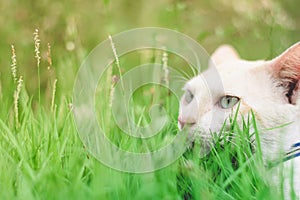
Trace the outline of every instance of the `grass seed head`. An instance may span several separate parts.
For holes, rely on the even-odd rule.
[[[51,49],[51,46],[49,42],[47,45],[47,59],[48,65],[47,69],[50,70],[52,65]]]
[[[11,59],[12,60],[11,69],[12,76],[15,83],[17,82],[17,63],[16,54],[15,50],[14,45],[11,45],[11,50],[12,54]]]
[[[21,89],[23,84],[23,78],[21,75],[18,81],[17,80],[17,85],[16,89],[14,93],[14,114],[15,118],[16,128],[19,128],[20,125],[19,120],[19,109],[18,105],[20,96]]]
[[[168,87],[169,84],[169,76],[168,61],[168,56],[167,52],[163,52],[162,62],[163,62],[164,79],[164,81]]]
[[[41,66],[40,65],[40,59],[41,61],[40,52],[40,45],[39,30],[37,29],[36,28],[33,34],[34,36],[35,53],[35,57],[37,61],[37,67]]]

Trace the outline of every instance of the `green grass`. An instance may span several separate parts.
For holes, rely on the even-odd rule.
[[[180,193],[177,189],[177,184],[181,184],[181,191],[185,191],[187,187],[191,187],[194,195],[198,199],[278,199],[276,194],[267,185],[263,173],[265,169],[256,157],[252,155],[252,149],[248,142],[249,133],[234,127],[234,133],[239,135],[234,140],[224,145],[217,145],[210,155],[202,159],[198,156],[200,148],[195,147],[193,152],[167,167],[152,173],[138,174],[122,173],[106,167],[89,155],[79,139],[68,104],[62,103],[56,113],[48,113],[43,110],[34,115],[30,107],[26,107],[22,113],[21,128],[16,131],[0,120],[1,142],[1,154],[0,167],[1,171],[0,182],[2,191],[0,195],[0,199],[63,199],[67,198],[74,199],[180,199]],[[178,181],[176,177],[184,173],[184,180]],[[192,162],[192,167],[189,167],[188,162]],[[137,144],[136,148],[143,146]]]
[[[106,166],[91,156],[89,152],[79,138],[73,116],[71,102],[71,98],[66,95],[60,99],[56,97],[56,105],[54,110],[51,109],[52,105],[48,104],[46,93],[41,104],[33,103],[33,99],[27,93],[23,84],[18,101],[18,117],[19,125],[16,124],[15,109],[7,109],[7,114],[3,114],[0,123],[0,168],[1,172],[0,181],[0,199],[154,199],[181,199],[185,193],[190,192],[197,199],[280,199],[276,190],[268,186],[264,167],[261,162],[259,154],[253,154],[250,138],[252,134],[258,135],[257,129],[255,133],[249,133],[249,125],[255,125],[254,121],[246,120],[242,127],[237,126],[235,115],[231,121],[231,131],[227,132],[229,140],[223,141],[219,139],[211,153],[203,158],[199,156],[201,149],[197,143],[193,149],[186,152],[185,155],[172,164],[162,169],[150,173],[136,174],[117,171]],[[103,80],[99,82],[98,93],[96,93],[98,118],[100,125],[105,129],[107,137],[121,148],[136,152],[147,152],[155,150],[171,142],[177,132],[178,101],[165,87],[147,85],[134,92],[131,104],[130,115],[137,123],[144,125],[150,122],[148,111],[151,106],[158,103],[167,110],[171,120],[168,126],[153,138],[147,139],[135,139],[126,135],[118,128],[114,122],[108,105],[111,97],[111,84],[107,84],[115,70],[111,71]],[[3,94],[4,107],[11,108],[13,104],[9,101],[11,93]],[[153,53],[153,59],[159,54]],[[12,79],[12,85],[17,86]],[[122,64],[128,62],[120,60]]]

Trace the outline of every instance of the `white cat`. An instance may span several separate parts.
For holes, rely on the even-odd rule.
[[[291,190],[289,178],[290,178],[291,167],[294,172],[294,190],[300,198],[300,194],[300,128],[300,43],[297,43],[276,58],[270,61],[247,61],[240,59],[237,53],[232,47],[225,45],[218,48],[212,56],[212,62],[208,70],[188,81],[184,87],[185,93],[180,102],[178,125],[181,130],[185,125],[194,136],[200,137],[203,141],[210,142],[212,139],[211,132],[219,132],[222,127],[224,122],[231,114],[235,113],[239,104],[239,116],[237,121],[241,124],[242,116],[247,117],[252,109],[259,131],[263,159],[265,163],[281,158],[293,149],[293,156],[284,161],[284,170],[286,178],[285,183],[285,197],[289,200]],[[278,176],[274,175],[273,181],[279,181]]]

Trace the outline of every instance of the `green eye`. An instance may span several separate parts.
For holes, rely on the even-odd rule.
[[[192,100],[193,100],[194,96],[191,91],[187,90],[186,90],[185,94],[185,98],[184,96],[186,102],[189,104]]]
[[[220,102],[219,102],[221,107],[224,109],[228,109],[233,107],[239,100],[239,98],[235,96],[231,96],[227,95],[225,96],[224,96],[220,98]]]

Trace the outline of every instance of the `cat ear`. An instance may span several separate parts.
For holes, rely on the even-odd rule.
[[[300,42],[292,46],[284,52],[279,56],[271,61],[271,65],[270,66],[271,72],[274,78],[278,80],[281,86],[285,87],[286,94],[285,94],[288,99],[289,103],[294,104],[296,104],[297,99],[299,91],[300,73]]]
[[[219,65],[219,64],[234,60],[239,60],[240,58],[238,54],[234,48],[232,46],[228,45],[221,45],[221,46],[217,48],[214,52],[211,57],[211,59],[215,65]]]

